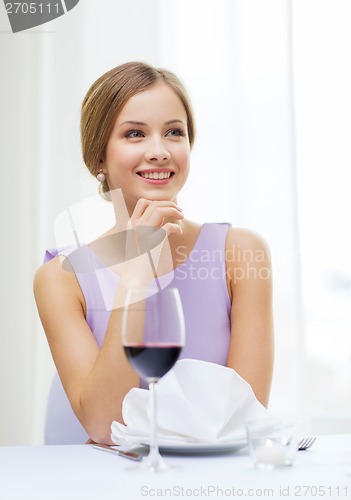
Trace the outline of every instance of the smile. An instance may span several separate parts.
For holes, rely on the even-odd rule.
[[[137,174],[143,178],[148,179],[161,180],[165,179],[169,179],[173,173],[174,172],[160,172],[154,171],[156,172],[137,172]]]

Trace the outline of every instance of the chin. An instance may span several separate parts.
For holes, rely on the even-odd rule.
[[[145,193],[141,194],[140,198],[145,198],[149,200],[156,201],[173,201],[175,200],[177,195],[174,196],[165,194],[166,193],[155,192],[157,193],[152,193],[148,192],[150,193]]]

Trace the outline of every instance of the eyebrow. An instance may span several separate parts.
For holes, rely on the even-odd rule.
[[[118,128],[124,125],[128,124],[140,126],[147,126],[147,124],[143,122],[131,120],[128,120],[119,125],[119,127]],[[177,119],[173,119],[168,121],[167,122],[166,120],[165,125],[169,125],[175,123],[180,123],[184,125],[185,127],[185,123],[181,120]]]

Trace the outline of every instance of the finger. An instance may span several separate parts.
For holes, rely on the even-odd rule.
[[[138,201],[133,212],[132,217],[133,219],[137,219],[141,217],[145,214],[146,215],[150,213],[158,207],[168,207],[173,208],[182,213],[182,209],[175,203],[169,200],[162,200],[158,201],[154,200],[149,200],[141,197]]]
[[[161,227],[165,218],[172,219],[180,220],[184,218],[183,213],[176,208],[166,206],[150,205],[145,212],[143,217],[139,220],[148,225],[153,226]]]
[[[149,226],[154,226],[159,228],[163,226],[166,221],[166,220],[171,221],[176,223],[184,218],[184,216],[183,215],[170,210],[160,210],[158,211],[153,213],[148,219],[146,223]]]
[[[151,200],[148,200],[144,198],[140,198],[137,202],[131,217],[131,219],[137,219],[141,217],[144,213],[147,208],[152,202]]]
[[[173,223],[166,223],[166,224],[162,226],[162,229],[166,231],[167,236],[169,236],[171,234],[179,234],[179,235],[183,234],[182,228],[181,228],[179,224]]]

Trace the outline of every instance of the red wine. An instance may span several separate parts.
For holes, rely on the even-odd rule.
[[[165,345],[161,344],[154,346],[137,345],[129,346],[124,346],[124,350],[129,361],[132,366],[144,380],[153,379],[158,379],[165,375],[175,364],[183,347],[172,345]]]

